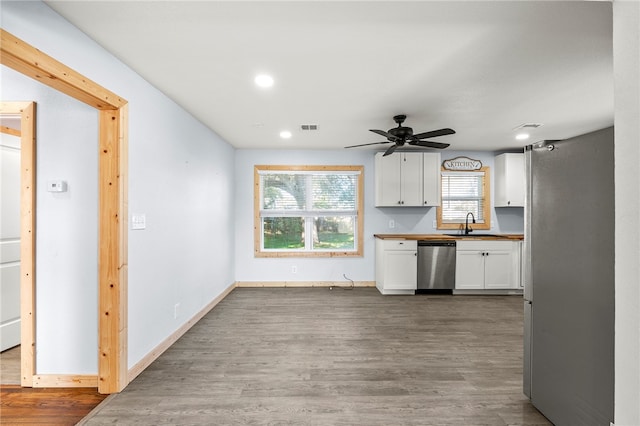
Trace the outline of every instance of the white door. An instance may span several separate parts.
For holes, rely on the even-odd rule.
[[[0,149],[1,177],[0,184],[1,192],[0,215],[0,349],[2,351],[20,344],[20,138],[0,132]]]

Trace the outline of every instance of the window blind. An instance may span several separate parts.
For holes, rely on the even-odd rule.
[[[466,217],[469,212],[473,213],[478,223],[484,223],[484,203],[486,202],[484,198],[484,186],[485,172],[442,172],[442,223],[460,223],[465,221]]]

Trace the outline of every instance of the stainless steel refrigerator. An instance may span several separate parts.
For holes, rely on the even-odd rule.
[[[525,291],[524,393],[529,396],[534,406],[556,425],[608,425],[613,421],[614,399],[614,161],[613,127],[561,141],[545,141],[526,147],[525,154],[527,189],[525,208],[524,279]]]

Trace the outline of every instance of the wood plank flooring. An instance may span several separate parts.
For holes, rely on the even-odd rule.
[[[59,426],[69,426],[77,424],[101,402],[108,396],[100,395],[95,388],[22,388],[18,385],[0,385],[0,425],[36,425]]]
[[[522,337],[523,301],[517,296],[382,296],[374,288],[357,288],[353,290],[318,288],[237,288],[125,389],[99,406],[82,424],[95,425],[114,424],[328,425],[550,425],[522,394]]]
[[[20,363],[21,347],[17,345],[16,347],[8,349],[0,353],[0,384],[4,385],[7,384],[21,384],[20,375]]]

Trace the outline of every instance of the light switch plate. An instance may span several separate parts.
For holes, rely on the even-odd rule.
[[[139,230],[146,229],[146,218],[145,214],[137,213],[139,214],[133,213],[131,219],[131,229],[134,230]]]

